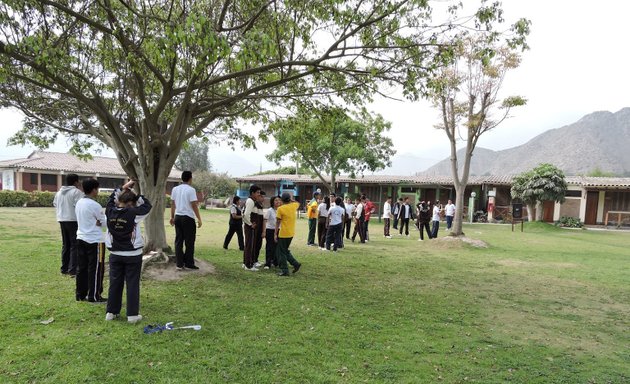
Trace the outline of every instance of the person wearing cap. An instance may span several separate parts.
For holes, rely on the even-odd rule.
[[[308,225],[309,227],[307,242],[307,246],[315,246],[315,236],[317,224],[318,216],[318,200],[321,193],[317,191],[313,193],[313,199],[308,203],[307,208]]]
[[[297,273],[302,265],[293,256],[289,249],[292,240],[295,234],[295,228],[297,217],[297,211],[300,204],[293,200],[289,193],[285,192],[281,195],[282,205],[277,209],[276,216],[276,225],[274,237],[277,244],[276,252],[278,264],[281,271],[277,276],[289,276],[288,267],[288,263],[293,266],[293,273]]]

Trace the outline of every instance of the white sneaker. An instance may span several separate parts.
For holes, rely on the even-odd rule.
[[[250,271],[255,272],[260,270],[256,267],[254,266],[251,268],[245,268],[246,271]]]
[[[385,236],[385,238],[390,239],[393,237],[391,236]]]
[[[244,269],[248,269],[247,268],[245,264],[242,264],[242,268]]]
[[[262,269],[268,270],[271,268],[268,266],[264,266],[264,268]]]
[[[408,238],[411,236],[407,235],[405,236]]]
[[[129,316],[127,317],[128,323],[130,323],[134,324],[142,320],[142,316],[141,315],[137,315],[135,316]]]
[[[259,262],[255,262],[254,265],[254,267],[258,268],[264,265],[264,264]]]
[[[115,314],[107,312],[106,315],[105,320],[107,321],[111,321],[116,319],[119,318],[120,315],[119,314]]]
[[[423,239],[418,239],[418,241],[423,241]]]
[[[320,250],[325,252],[330,251],[326,248],[320,248],[322,249]]]

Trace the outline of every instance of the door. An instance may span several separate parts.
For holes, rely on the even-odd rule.
[[[588,191],[587,194],[586,209],[585,220],[585,224],[590,225],[595,225],[597,220],[597,215],[599,196],[599,192],[595,191]]]
[[[543,204],[543,221],[548,223],[553,222],[555,203],[554,201],[544,201]]]

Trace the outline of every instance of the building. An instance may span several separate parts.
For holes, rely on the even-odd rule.
[[[94,156],[92,160],[84,161],[71,154],[45,151],[35,151],[26,158],[0,161],[0,170],[2,177],[0,184],[0,190],[37,191],[47,191],[56,192],[65,182],[65,175],[72,173],[78,174],[82,178],[93,177],[99,180],[101,189],[112,189],[120,186],[127,181],[127,176],[116,158]],[[173,169],[169,176],[166,189],[167,193],[180,181],[181,171]]]
[[[543,203],[543,220],[549,222],[557,221],[564,216],[578,218],[587,225],[605,224],[607,214],[611,223],[617,225],[630,222],[630,178],[616,178],[567,176],[568,191],[565,202],[561,204],[550,201]],[[375,205],[380,218],[382,205],[388,196],[397,197],[409,197],[412,203],[423,200],[445,202],[449,199],[455,201],[455,191],[451,176],[395,176],[372,175],[359,178],[343,176],[337,177],[336,193],[346,196],[355,197],[363,193],[369,197]],[[471,176],[465,192],[464,201],[464,214],[470,210],[469,201],[474,191],[475,195],[473,211],[491,211],[494,219],[501,220],[511,212],[512,199],[510,192],[513,176]],[[268,197],[289,191],[301,205],[302,209],[311,198],[314,191],[320,188],[323,192],[327,192],[326,188],[319,178],[307,175],[271,174],[250,176],[235,178],[240,185],[237,193],[242,197],[247,197],[249,185],[257,184],[265,191]]]

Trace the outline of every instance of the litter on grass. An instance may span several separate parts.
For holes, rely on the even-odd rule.
[[[148,325],[144,327],[144,333],[147,334],[157,333],[161,332],[165,330],[172,331],[170,330],[185,329],[191,329],[197,331],[201,330],[201,325],[190,325],[178,327],[174,327],[173,322],[169,322],[164,325]]]

